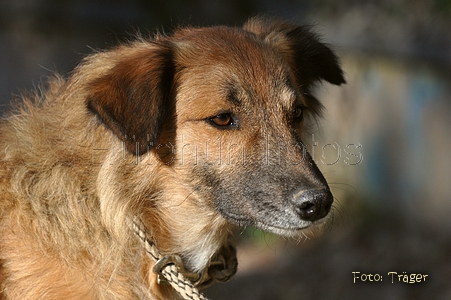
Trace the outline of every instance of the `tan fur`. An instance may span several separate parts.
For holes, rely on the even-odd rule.
[[[140,216],[155,238],[156,245],[162,254],[180,254],[186,267],[192,271],[201,271],[212,255],[226,243],[234,225],[219,211],[213,199],[217,176],[234,187],[233,181],[261,159],[263,150],[255,145],[263,141],[265,132],[273,143],[279,136],[289,140],[292,135],[285,117],[292,108],[296,93],[303,94],[312,82],[322,79],[338,84],[344,82],[334,55],[328,66],[305,65],[306,73],[299,77],[290,39],[284,38],[287,28],[297,28],[282,22],[255,18],[246,25],[255,35],[240,29],[222,27],[181,29],[169,37],[160,36],[150,40],[141,39],[109,51],[96,53],[86,58],[67,80],[55,75],[44,93],[23,97],[23,104],[2,122],[0,129],[0,299],[171,299],[175,297],[171,288],[156,285],[156,275],[151,272],[152,265],[130,228],[133,216]],[[237,89],[233,96],[248,104],[242,107],[240,129],[218,129],[208,123],[208,119],[218,114],[218,110],[234,110],[234,104],[227,100],[226,81],[247,83],[250,89]],[[316,170],[304,171],[297,167],[290,173],[308,174],[309,185],[324,184],[323,179],[312,179]],[[316,101],[301,97],[302,107],[315,113],[321,105]],[[215,174],[202,180],[201,172],[209,170],[213,164]],[[293,148],[289,158],[298,158],[301,153]],[[297,87],[285,86],[290,80],[297,83]],[[268,35],[261,28],[269,28],[272,34]],[[259,226],[261,220],[256,217],[254,224]],[[295,230],[282,229],[284,234]],[[315,223],[305,222],[305,228]]]

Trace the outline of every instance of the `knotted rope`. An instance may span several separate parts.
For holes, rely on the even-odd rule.
[[[182,273],[192,275],[183,270],[183,265],[179,256],[174,255],[166,256],[162,256],[156,248],[151,236],[149,236],[143,224],[139,218],[135,217],[133,221],[133,230],[143,245],[145,250],[150,257],[154,260],[155,264],[153,270],[153,272],[159,275],[159,283],[164,282],[168,283],[186,300],[208,300],[189,279],[185,277]],[[194,273],[194,277],[197,277],[196,281],[200,280],[202,276]]]

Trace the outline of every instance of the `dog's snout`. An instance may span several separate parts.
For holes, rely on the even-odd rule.
[[[294,200],[294,204],[296,211],[302,220],[309,221],[315,221],[320,219],[326,216],[329,212],[331,208],[333,201],[333,197],[329,189],[319,189],[315,190],[310,190],[302,191]]]

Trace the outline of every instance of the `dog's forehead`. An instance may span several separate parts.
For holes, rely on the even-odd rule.
[[[244,71],[261,71],[263,73],[261,69],[270,67],[274,74],[280,70],[283,63],[281,56],[269,45],[259,38],[254,34],[239,28],[221,26],[219,27],[202,28],[194,30],[189,30],[185,33],[179,33],[175,39],[177,47],[177,56],[182,64],[189,66],[200,66],[216,64],[225,64],[231,67],[240,68]]]
[[[185,73],[189,73],[184,80],[185,84],[196,85],[202,85],[203,90],[214,89],[227,95],[226,100],[240,100],[239,94],[245,94],[249,96],[272,98],[278,98],[273,102],[265,101],[269,105],[273,104],[289,109],[297,97],[298,92],[295,87],[290,69],[278,51],[253,34],[239,28],[223,27],[193,29],[176,34],[175,44],[177,45],[177,59]]]

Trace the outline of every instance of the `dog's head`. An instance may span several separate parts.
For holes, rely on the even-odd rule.
[[[107,73],[91,83],[87,105],[114,134],[124,142],[128,151],[137,156],[148,154],[159,159],[160,167],[171,168],[184,188],[189,187],[196,200],[233,223],[240,225],[253,225],[278,234],[291,235],[322,220],[330,212],[333,198],[326,182],[301,141],[305,119],[320,112],[321,104],[309,94],[312,85],[322,80],[338,85],[345,83],[337,56],[307,28],[280,21],[254,17],[241,28],[219,27],[182,29],[167,37],[159,37],[136,50],[127,52]],[[162,150],[170,148],[176,149],[164,156]]]

